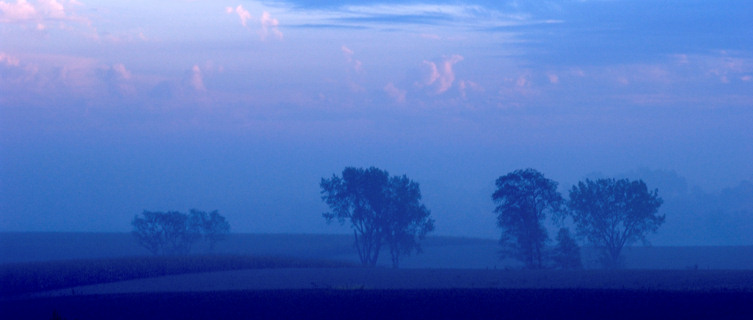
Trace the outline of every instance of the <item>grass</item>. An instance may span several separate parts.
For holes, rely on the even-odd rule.
[[[311,260],[272,256],[222,255],[190,255],[186,256],[149,256],[101,259],[74,260],[18,263],[0,265],[0,297],[93,284],[103,283],[178,274],[249,269],[300,268],[332,268],[349,267],[354,265],[344,262],[321,260]]]

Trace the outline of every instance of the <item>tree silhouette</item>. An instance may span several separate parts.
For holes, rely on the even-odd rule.
[[[646,235],[650,232],[655,232],[665,220],[665,216],[656,214],[663,200],[658,196],[658,190],[648,191],[645,183],[641,180],[636,181],[608,179],[600,179],[593,181],[587,179],[572,187],[569,193],[568,213],[573,219],[576,225],[578,234],[584,237],[592,244],[602,249],[602,264],[607,268],[617,268],[621,266],[620,254],[623,247],[639,240],[645,241]]]
[[[568,229],[566,228],[561,228],[558,233],[556,240],[557,240],[557,244],[553,252],[552,259],[556,268],[563,269],[582,269],[582,264],[580,248],[573,238],[572,238]]]
[[[204,237],[209,243],[212,249],[216,242],[222,240],[229,230],[229,224],[216,210],[208,214],[202,211],[192,210],[187,214],[175,211],[161,212],[154,212],[144,210],[141,216],[135,216],[132,221],[133,230],[132,234],[136,237],[137,241],[154,255],[163,254],[188,254],[194,243]]]
[[[493,201],[498,204],[494,211],[497,215],[497,224],[503,230],[500,242],[503,247],[502,255],[511,255],[522,261],[526,267],[534,269],[543,267],[543,248],[548,239],[547,231],[542,224],[547,212],[558,212],[564,203],[562,197],[557,190],[557,183],[544,177],[541,173],[533,169],[517,170],[497,179],[496,184],[497,189],[492,196]]]
[[[209,245],[209,251],[212,252],[218,242],[224,240],[229,232],[230,228],[229,224],[223,216],[219,214],[217,210],[215,210],[207,214],[206,212],[193,209],[189,213],[190,224],[193,229],[199,232],[204,239]]]
[[[421,253],[421,249],[418,240],[423,239],[427,233],[433,231],[434,227],[434,220],[429,218],[430,212],[421,202],[421,195],[418,183],[412,181],[404,175],[400,177],[395,176],[390,179],[389,192],[389,201],[388,220],[389,226],[386,230],[386,240],[389,245],[393,268],[399,267],[399,259],[401,255],[409,255],[414,251]]]
[[[421,196],[418,184],[410,180],[406,176],[390,178],[388,172],[372,167],[368,169],[348,167],[342,171],[342,177],[334,175],[329,179],[322,179],[320,184],[322,199],[332,210],[323,214],[328,223],[336,218],[341,224],[348,220],[354,232],[355,244],[361,263],[366,266],[375,266],[381,249],[384,244],[388,244],[393,260],[393,266],[397,267],[399,263],[399,256],[420,250],[417,240],[422,238],[433,229],[433,220],[429,218],[429,212],[420,202]]]

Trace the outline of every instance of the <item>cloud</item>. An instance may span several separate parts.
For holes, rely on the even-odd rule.
[[[266,40],[270,35],[281,40],[283,37],[283,33],[279,29],[279,21],[271,16],[269,12],[264,11],[258,21],[260,30],[258,30],[261,40]],[[230,14],[237,13],[243,27],[249,28],[249,21],[253,21],[255,20],[248,10],[244,9],[242,5],[238,5],[236,8],[228,7],[225,8],[226,13]]]
[[[118,63],[120,64],[116,64],[112,67],[113,69],[119,77],[125,80],[130,80],[132,76],[131,74],[125,67],[122,63]]]
[[[247,21],[252,19],[252,17],[249,11],[245,10],[242,6],[243,5],[239,5],[234,9],[231,7],[226,7],[226,12],[231,15],[234,11],[239,16],[241,23],[244,27],[247,27]]]
[[[106,80],[111,87],[115,89],[115,93],[116,92],[122,95],[128,96],[132,96],[136,94],[136,88],[132,80],[133,76],[131,72],[121,63],[117,63],[112,66],[109,70],[109,74]]]
[[[341,50],[346,58],[346,62],[351,66],[353,70],[357,72],[361,72],[362,70],[362,62],[359,60],[353,58],[354,54],[354,51],[353,51],[346,46],[344,44],[341,48]]]
[[[424,60],[422,63],[424,76],[422,82],[416,84],[420,87],[433,87],[436,94],[440,94],[445,92],[452,87],[455,80],[455,76],[453,66],[464,59],[462,56],[456,54],[444,59],[439,65],[431,61]]]
[[[406,99],[406,90],[402,90],[398,88],[391,82],[389,82],[383,89],[386,93],[398,103],[405,103]]]
[[[468,80],[462,80],[458,81],[458,87],[462,97],[467,99],[467,93],[470,89],[470,91],[479,92],[484,92],[484,88],[482,86],[475,82]]]
[[[198,65],[194,65],[192,68],[190,80],[190,84],[192,88],[193,88],[197,91],[206,91],[206,89],[203,80],[203,76],[200,68]]]
[[[37,10],[29,3],[25,0],[17,0],[16,4],[3,1],[0,1],[0,22],[13,22],[31,20],[37,17]]]
[[[25,0],[17,0],[15,3],[11,2],[0,1],[0,23],[28,23],[35,29],[41,31],[47,29],[47,22],[70,20],[82,20],[69,15],[66,11],[64,3],[71,5],[81,5],[76,1],[60,2],[56,0],[39,0],[34,4],[30,3]]]
[[[13,56],[7,54],[3,52],[0,52],[0,63],[4,64],[8,66],[13,66],[18,67],[20,64],[20,60],[17,58]]]
[[[264,11],[261,17],[261,36],[262,40],[266,40],[267,36],[271,34],[272,35],[279,39],[283,38],[282,32],[278,30],[279,20],[272,18],[268,12]]]
[[[61,19],[66,17],[65,9],[63,5],[55,0],[38,0],[38,6],[41,12],[46,16],[53,18]]]
[[[558,75],[553,73],[549,73],[547,76],[551,84],[558,84],[559,82],[559,77]]]

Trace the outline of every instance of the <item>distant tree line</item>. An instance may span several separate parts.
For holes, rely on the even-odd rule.
[[[662,202],[657,190],[649,190],[642,180],[633,181],[626,179],[602,179],[581,181],[570,189],[568,200],[557,191],[558,183],[545,177],[539,171],[529,168],[508,173],[495,181],[496,189],[492,195],[498,227],[502,230],[500,241],[502,257],[512,257],[522,262],[527,269],[547,268],[574,269],[582,267],[581,251],[576,238],[585,241],[599,250],[599,259],[604,268],[618,268],[623,265],[621,253],[624,246],[640,241],[645,241],[648,234],[656,231],[664,222],[666,216],[657,214]],[[342,224],[348,222],[353,230],[355,248],[363,266],[376,266],[382,248],[388,249],[393,267],[398,268],[402,256],[421,252],[419,241],[436,228],[430,212],[423,203],[419,184],[405,176],[391,176],[388,172],[375,167],[365,168],[346,167],[341,174],[320,180],[321,197],[331,210],[322,214],[328,223],[336,220]],[[140,244],[154,254],[188,254],[195,243],[202,239],[207,242],[211,252],[231,229],[225,218],[216,211],[209,212],[190,210],[188,214],[175,211],[162,212],[144,211],[132,219],[133,234]],[[554,247],[549,246],[550,237],[544,224],[548,216],[560,227]],[[575,238],[565,226],[566,220],[575,226]]]
[[[558,184],[533,168],[514,171],[498,178],[492,198],[496,205],[497,224],[502,230],[501,240],[501,257],[510,257],[520,260],[527,269],[549,268],[572,269],[583,268],[580,247],[568,228],[561,227],[556,237],[557,244],[553,247],[548,246],[550,239],[544,223],[548,215],[558,225],[563,226],[566,220],[572,220],[576,230],[575,236],[598,248],[600,261],[605,268],[618,268],[622,266],[621,253],[622,248],[637,241],[645,241],[648,233],[655,232],[666,218],[657,212],[662,203],[657,190],[649,191],[643,181],[604,179],[581,181],[570,190],[568,199],[564,199],[557,189]],[[375,266],[382,247],[388,246],[394,268],[398,267],[400,256],[420,251],[419,241],[434,229],[434,221],[430,216],[430,211],[422,204],[419,185],[405,176],[390,176],[386,171],[373,167],[367,169],[346,167],[340,176],[334,175],[328,179],[322,178],[320,185],[322,199],[331,209],[322,215],[328,223],[336,219],[342,224],[349,222],[354,234],[355,246],[363,266]]]
[[[560,226],[566,218],[571,218],[575,226],[577,235],[598,249],[600,261],[605,268],[618,268],[622,266],[621,251],[624,246],[640,241],[645,241],[648,234],[657,230],[665,220],[665,216],[657,214],[662,202],[657,190],[650,191],[642,180],[632,181],[625,179],[602,179],[581,181],[570,189],[567,202],[557,191],[557,183],[544,177],[541,173],[533,169],[525,169],[512,172],[498,178],[496,182],[497,189],[491,197],[496,204],[497,224],[502,230],[501,244],[503,256],[511,256],[522,261],[527,268],[544,268],[547,254],[544,249],[549,238],[543,224],[548,213]],[[551,254],[551,260],[556,268],[579,268],[581,264],[580,251],[577,244],[571,236],[568,229],[562,227],[557,236],[558,243]]]
[[[188,214],[175,211],[161,212],[143,211],[141,216],[135,216],[132,221],[133,233],[139,244],[155,255],[165,255],[186,254],[190,253],[192,246],[198,241],[202,239],[208,243],[210,251],[214,250],[217,243],[224,240],[230,229],[229,222],[216,211],[208,212],[191,209]]]

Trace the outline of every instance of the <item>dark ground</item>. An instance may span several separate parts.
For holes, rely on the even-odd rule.
[[[0,302],[0,319],[52,319],[53,312],[65,319],[297,319],[303,318],[358,319],[617,319],[753,319],[753,292],[725,291],[687,292],[583,289],[449,289],[395,290],[360,290],[305,289],[301,290],[271,290],[171,293],[151,293],[108,295],[73,296]]]

